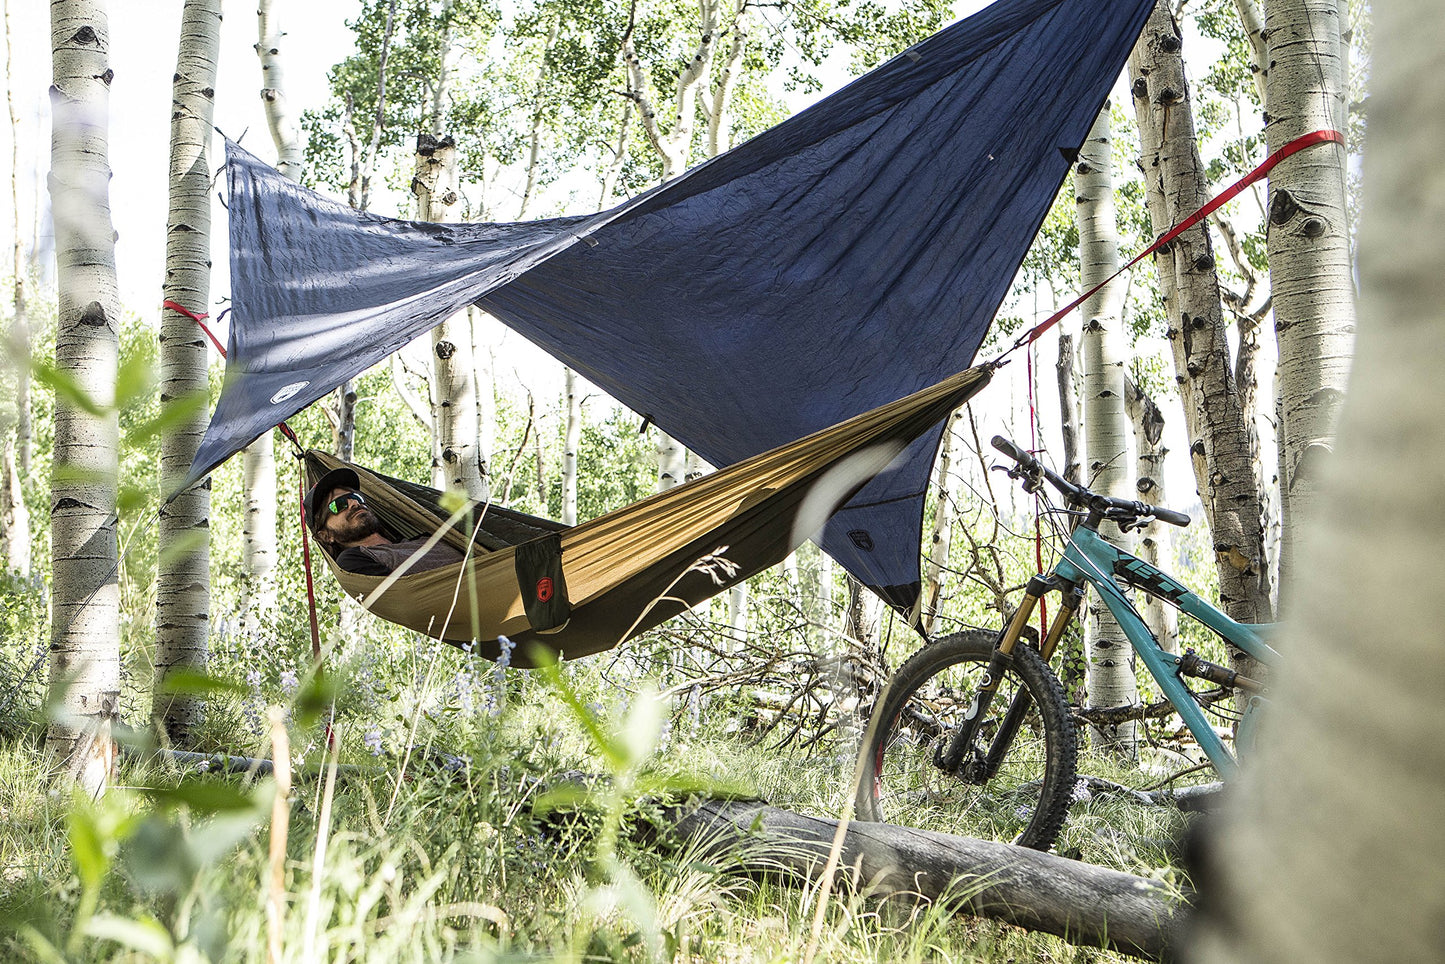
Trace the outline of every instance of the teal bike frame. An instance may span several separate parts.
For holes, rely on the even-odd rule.
[[[1241,688],[1249,695],[1237,742],[1252,740],[1253,728],[1266,701],[1257,682],[1188,654],[1181,656],[1164,651],[1115,579],[1157,598],[1200,622],[1225,640],[1267,666],[1278,662],[1278,654],[1267,642],[1277,624],[1243,624],[1232,619],[1152,565],[1108,543],[1093,529],[1083,524],[1074,531],[1050,579],[1065,591],[1087,584],[1093,587],[1118,623],[1136,653],[1221,776],[1231,776],[1237,764],[1182,680],[1187,675]],[[1047,637],[1055,643],[1076,606],[1065,606]]]

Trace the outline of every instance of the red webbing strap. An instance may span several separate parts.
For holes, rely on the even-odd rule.
[[[226,351],[210,328],[205,324],[204,319],[210,316],[206,313],[195,313],[173,301],[168,299],[163,302],[162,307],[170,309],[189,317],[197,323],[210,340],[222,357],[226,358]]]
[[[311,557],[305,505],[306,490],[304,468],[300,475],[300,504],[304,567],[306,578],[308,609],[312,646],[313,662],[319,665],[321,658],[318,617],[316,611],[313,568]],[[196,313],[167,298],[161,306],[178,312],[196,321],[223,359],[227,357],[227,352],[203,320],[208,317],[207,313]],[[304,450],[293,430],[283,421],[276,426],[301,454]],[[330,725],[328,721],[328,740],[330,737]]]
[[[1036,391],[1034,365],[1035,351],[1031,343],[1027,355],[1027,372],[1030,433],[1030,454],[1040,452],[1037,436]],[[1036,572],[1041,575],[1045,572],[1043,561],[1042,509],[1040,493],[1035,492],[1035,538]],[[1047,596],[1041,596],[1038,603],[1040,618],[1040,646],[1047,635],[1048,629]]]
[[[1255,168],[1163,235],[1116,272],[1019,337],[1012,346],[991,363],[996,365],[1011,352],[1035,341],[1046,331],[1108,284],[1190,228],[1196,225],[1252,184],[1264,177],[1282,160],[1307,147],[1323,143],[1344,144],[1344,134],[1335,130],[1320,130],[1299,137],[1280,148]]]

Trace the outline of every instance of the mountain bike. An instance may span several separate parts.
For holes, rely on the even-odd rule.
[[[1006,472],[1028,492],[1038,494],[1046,482],[1061,494],[1066,513],[1079,519],[1052,571],[1030,578],[1022,601],[1001,632],[969,630],[933,640],[906,661],[891,678],[873,712],[879,717],[865,738],[863,778],[855,802],[856,819],[946,829],[965,827],[969,836],[1006,840],[1040,850],[1050,850],[1060,833],[1078,785],[1076,718],[1049,663],[1090,587],[1112,613],[1141,662],[1216,770],[1227,779],[1237,762],[1207,717],[1202,699],[1185,680],[1210,682],[1222,692],[1244,694],[1235,740],[1236,749],[1249,744],[1267,700],[1263,683],[1189,652],[1174,655],[1163,648],[1125,592],[1126,586],[1162,600],[1267,666],[1279,658],[1268,642],[1275,624],[1245,624],[1233,620],[1157,568],[1104,540],[1097,530],[1107,519],[1127,532],[1156,521],[1182,527],[1191,523],[1187,514],[1100,494],[1062,478],[1009,440],[996,435],[992,444],[1014,463]],[[1041,639],[1029,625],[1041,598],[1057,592],[1060,606]]]

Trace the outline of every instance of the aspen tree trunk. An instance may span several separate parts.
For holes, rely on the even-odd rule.
[[[941,602],[944,579],[943,572],[949,558],[954,507],[950,486],[954,429],[962,413],[956,411],[947,418],[937,461],[934,504],[934,517],[926,560],[924,579],[924,604],[921,614],[924,633],[931,636]]]
[[[1213,251],[1206,227],[1196,225],[1155,256],[1169,314],[1170,332],[1197,482],[1211,532],[1223,606],[1230,616],[1243,622],[1268,622],[1272,613],[1268,566],[1263,549],[1263,522],[1256,467],[1251,457],[1250,426],[1232,371]],[[1155,233],[1160,234],[1198,209],[1209,197],[1204,171],[1198,156],[1181,51],[1181,36],[1166,4],[1157,6],[1130,58],[1131,90],[1139,123],[1147,200]]]
[[[208,478],[171,497],[187,474],[207,425],[204,410],[196,408],[162,437],[158,567],[156,591],[155,690],[151,715],[174,745],[189,745],[202,718],[204,704],[197,695],[164,693],[167,678],[176,671],[204,672],[207,660],[210,599],[209,582],[209,540],[210,484]],[[180,37],[173,89],[165,282],[164,297],[199,314],[209,307],[210,257],[210,145],[221,19],[221,0],[186,0],[182,9]],[[208,345],[195,320],[168,308],[162,315],[160,337],[161,407],[190,406],[208,389]]]
[[[255,48],[261,63],[263,85],[260,95],[263,102],[269,131],[278,154],[277,170],[291,180],[299,180],[304,170],[304,147],[297,134],[297,127],[289,107],[285,92],[284,63],[280,51],[286,35],[272,9],[273,0],[258,0],[258,42]]]
[[[486,470],[477,441],[479,418],[474,343],[470,313],[460,312],[431,331],[435,386],[437,447],[441,460],[443,488],[460,490],[473,499],[485,502],[487,495]],[[418,221],[450,221],[460,198],[456,188],[456,147],[453,138],[422,134],[417,137],[416,164],[412,185]]]
[[[644,133],[662,163],[662,183],[667,181],[687,168],[696,124],[699,98],[707,89],[719,25],[718,0],[701,0],[699,7],[700,22],[697,45],[691,57],[677,77],[674,89],[675,119],[671,129],[664,131],[655,102],[649,73],[644,67],[633,40],[637,9],[635,0],[630,11],[630,21],[622,37],[621,54],[627,78],[627,97],[635,104]],[[681,483],[686,478],[686,452],[678,442],[659,430],[658,446],[658,490],[663,491]],[[728,72],[713,93],[713,104],[725,107],[731,96],[725,88],[736,82],[736,74]],[[709,146],[719,144],[721,133],[709,137]]]
[[[30,342],[25,293],[26,268],[20,221],[20,201],[18,187],[19,153],[18,134],[12,133],[11,202],[14,221],[13,254],[13,313],[6,356],[14,376],[14,411],[0,412],[0,549],[7,568],[26,578],[32,575],[32,547],[29,514],[24,495],[24,480],[28,478]],[[9,0],[4,5],[6,46],[6,94],[12,132],[20,130],[14,98],[16,81],[12,67],[15,62]]]
[[[1089,298],[1082,307],[1083,328],[1081,344],[1084,360],[1084,423],[1088,456],[1085,484],[1099,493],[1124,498],[1134,497],[1127,448],[1124,396],[1126,343],[1122,327],[1122,285],[1117,279]],[[1088,290],[1118,272],[1119,260],[1112,178],[1110,107],[1107,103],[1099,114],[1081,150],[1075,171],[1076,211],[1080,239],[1081,287]],[[1111,612],[1104,606],[1091,607],[1086,644],[1090,706],[1103,708],[1132,704],[1138,700],[1131,647]],[[1114,726],[1092,728],[1094,744],[1132,755],[1135,725],[1131,722]],[[1129,551],[1134,540],[1107,521],[1098,527],[1101,537]]]
[[[1369,146],[1365,158],[1359,249],[1359,332],[1350,392],[1342,410],[1336,453],[1322,468],[1321,502],[1305,523],[1299,565],[1290,577],[1280,650],[1292,656],[1278,674],[1268,726],[1211,841],[1208,879],[1190,875],[1218,912],[1197,922],[1190,959],[1205,964],[1245,961],[1325,964],[1439,960],[1445,895],[1440,871],[1445,832],[1437,807],[1420,804],[1445,796],[1445,702],[1439,698],[1445,663],[1439,628],[1445,619],[1445,568],[1439,548],[1445,532],[1437,480],[1445,476],[1445,383],[1439,378],[1439,359],[1445,356],[1445,199],[1445,127],[1428,120],[1445,115],[1445,90],[1437,80],[1445,27],[1436,4],[1415,0],[1375,4]]]
[[[1083,462],[1080,408],[1076,377],[1077,354],[1073,335],[1060,328],[1056,372],[1060,406],[1060,417],[1064,459],[1061,473],[1067,480],[1083,485]],[[1060,679],[1071,706],[1085,706],[1088,699],[1088,663],[1085,634],[1090,623],[1091,600],[1085,596],[1076,612],[1075,621],[1080,631],[1067,633],[1059,643]]]
[[[1233,0],[1249,43],[1249,56],[1251,72],[1261,103],[1267,103],[1266,87],[1270,62],[1265,40],[1265,19],[1261,4],[1255,0]]]
[[[47,732],[47,747],[82,788],[93,795],[103,791],[114,754],[110,731],[118,715],[120,682],[117,520],[118,426],[115,397],[119,341],[119,307],[114,261],[114,233],[109,204],[108,121],[110,80],[108,18],[100,0],[56,0],[50,5],[53,70],[50,192],[55,232],[58,298],[56,367],[88,395],[97,415],[57,397],[50,519],[53,557],[50,697],[57,711]]]
[[[1343,145],[1315,145],[1280,162],[1270,173],[1267,239],[1274,320],[1279,346],[1279,472],[1283,522],[1281,571],[1289,578],[1298,522],[1315,511],[1319,467],[1333,449],[1336,424],[1347,384],[1354,332],[1354,289],[1351,271],[1345,189],[1346,152]],[[1296,138],[1316,130],[1344,130],[1347,87],[1338,0],[1271,0],[1265,8],[1269,64],[1266,137],[1270,153]]]
[[[542,55],[542,65],[536,89],[528,141],[528,157],[526,165],[526,177],[516,220],[525,220],[528,208],[535,194],[542,142],[547,120],[547,92],[551,80],[552,52],[560,31],[561,17],[554,17],[549,25],[547,38]]]
[[[1073,335],[1061,328],[1058,339],[1058,353],[1056,363],[1056,375],[1060,406],[1060,425],[1063,447],[1063,462],[1060,473],[1066,479],[1077,484],[1083,484],[1080,438],[1080,428],[1079,399],[1075,377],[1076,353]]]
[[[566,420],[562,466],[562,523],[569,525],[577,525],[577,456],[580,445],[581,421],[581,407],[577,392],[577,377],[575,372],[569,367],[564,369]]]
[[[1139,499],[1154,505],[1168,507],[1163,477],[1167,450],[1163,443],[1164,416],[1152,399],[1130,379],[1125,380],[1126,405],[1135,440],[1136,470],[1136,487]],[[1175,609],[1152,596],[1142,595],[1136,598],[1141,617],[1167,653],[1177,652],[1178,615]],[[1168,572],[1172,555],[1172,540],[1169,526],[1155,521],[1139,531],[1134,554],[1157,568]]]
[[[243,511],[242,554],[244,577],[241,607],[241,624],[244,635],[254,641],[260,638],[262,624],[276,608],[277,592],[275,573],[277,562],[277,516],[279,499],[273,435],[269,432],[252,442],[243,452]],[[261,65],[262,87],[260,94],[269,131],[277,154],[277,169],[292,180],[299,180],[304,170],[304,150],[285,93],[283,46],[287,35],[273,9],[273,0],[257,0],[258,42],[255,47]]]

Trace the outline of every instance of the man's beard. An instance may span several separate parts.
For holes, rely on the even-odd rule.
[[[381,531],[379,520],[369,509],[364,507],[359,510],[342,517],[332,524],[331,530],[336,543],[343,545],[351,545]]]

